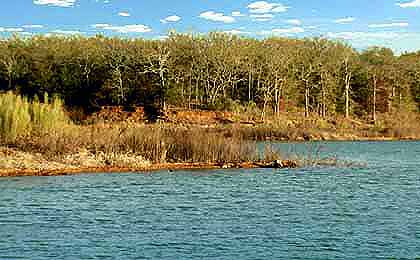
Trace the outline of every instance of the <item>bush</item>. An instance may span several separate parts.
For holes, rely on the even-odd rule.
[[[22,97],[11,92],[0,94],[0,141],[9,143],[16,141],[17,138],[33,135],[42,135],[48,132],[58,130],[70,122],[64,111],[62,101],[56,97],[50,102],[47,94],[45,94],[43,104],[37,99],[30,101],[25,97]]]
[[[29,112],[29,108],[30,104],[27,99],[15,95],[9,92],[5,94],[0,94],[0,136],[1,140],[8,142],[14,141],[18,136],[27,135],[31,132],[31,118]]]

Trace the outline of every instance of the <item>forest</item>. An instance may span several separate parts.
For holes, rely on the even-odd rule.
[[[254,39],[219,33],[211,33],[207,35],[173,34],[163,40],[110,38],[100,35],[93,37],[34,36],[29,38],[12,37],[0,41],[0,92],[11,91],[30,98],[41,97],[46,93],[61,98],[68,109],[73,109],[89,113],[99,110],[102,106],[117,106],[131,107],[135,106],[156,107],[162,111],[169,105],[178,107],[233,111],[241,107],[257,108],[263,117],[284,112],[300,112],[306,116],[316,115],[322,117],[342,115],[347,118],[355,117],[375,122],[378,113],[387,113],[420,111],[420,52],[395,55],[389,48],[373,47],[360,51],[343,42],[320,38],[291,39],[285,38]]]

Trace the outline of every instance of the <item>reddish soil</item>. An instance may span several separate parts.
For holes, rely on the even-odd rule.
[[[94,173],[140,173],[157,171],[162,170],[167,170],[171,171],[176,170],[198,170],[209,169],[207,170],[216,169],[245,169],[268,168],[295,168],[298,166],[295,161],[285,160],[281,162],[282,167],[275,166],[271,163],[255,163],[251,162],[239,163],[229,163],[225,164],[215,163],[171,163],[155,164],[142,168],[135,169],[131,168],[123,168],[103,167],[87,168],[67,169],[43,170],[45,171],[24,169],[25,170],[6,170],[0,169],[0,177],[13,177],[36,176],[61,176]]]

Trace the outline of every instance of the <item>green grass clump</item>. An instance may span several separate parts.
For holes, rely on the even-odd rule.
[[[54,131],[69,123],[69,119],[64,112],[63,103],[59,98],[54,97],[50,103],[47,93],[44,97],[44,102],[41,102],[37,99],[30,101],[26,98],[15,94],[11,92],[0,94],[0,140],[3,142],[11,143],[15,142],[17,138],[33,135],[42,135],[50,131]]]

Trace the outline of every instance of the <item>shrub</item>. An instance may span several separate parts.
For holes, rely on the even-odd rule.
[[[6,93],[0,94],[0,140],[8,143],[16,141],[17,138],[33,135],[42,135],[48,132],[59,130],[65,125],[69,124],[70,122],[64,111],[63,104],[59,98],[54,97],[50,103],[47,93],[45,94],[43,104],[37,98],[30,102],[27,98],[16,95],[11,92]]]

